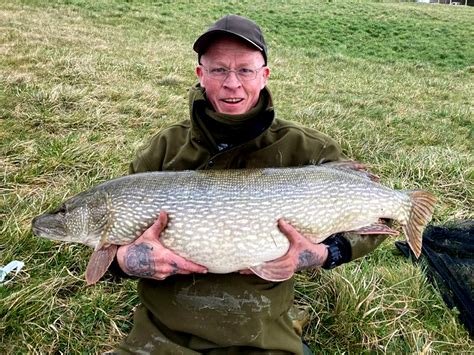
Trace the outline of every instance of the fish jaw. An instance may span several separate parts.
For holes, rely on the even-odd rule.
[[[84,244],[90,247],[95,247],[97,243],[98,238],[95,234],[91,234],[87,229],[75,230],[71,230],[67,216],[60,214],[44,214],[34,218],[32,222],[32,231],[34,236],[48,239],[67,242]]]
[[[56,214],[42,214],[42,215],[35,217],[32,222],[32,231],[35,236],[49,239],[54,240],[67,241],[71,241],[69,237],[65,223],[65,219],[60,215]]]
[[[46,213],[34,218],[32,222],[32,230],[34,235],[48,239],[68,242],[81,243],[91,247],[97,247],[99,241],[103,245],[108,244],[102,239],[108,235],[103,231],[110,219],[109,211],[108,196],[106,192],[98,189],[92,189],[74,196],[66,201],[58,208],[50,213]]]

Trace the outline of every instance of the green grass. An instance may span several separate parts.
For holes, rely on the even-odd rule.
[[[474,20],[474,8],[402,3],[291,1],[272,2],[238,1],[161,2],[154,4],[144,1],[0,1],[0,121],[2,184],[0,240],[0,266],[16,259],[25,261],[24,271],[0,287],[0,353],[85,353],[111,350],[131,328],[132,312],[138,301],[134,281],[105,280],[93,287],[86,287],[82,276],[91,250],[79,245],[66,245],[32,237],[30,230],[31,219],[66,198],[94,184],[125,173],[135,150],[160,128],[187,117],[187,89],[195,82],[193,41],[213,20],[229,12],[247,15],[261,24],[270,48],[271,84],[278,116],[312,126],[336,138],[350,157],[369,163],[387,185],[402,189],[427,188],[439,198],[433,222],[438,223],[473,217],[473,141],[474,45],[468,31]],[[474,344],[457,320],[456,310],[448,310],[435,288],[427,282],[422,268],[398,255],[391,239],[365,258],[330,271],[298,275],[297,301],[310,306],[313,319],[304,336],[317,352],[474,352]]]

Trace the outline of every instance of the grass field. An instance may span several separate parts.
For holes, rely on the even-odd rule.
[[[469,30],[474,22],[474,8],[403,3],[296,1],[202,1],[189,2],[164,1],[154,4],[144,1],[0,1],[0,102],[2,191],[0,249],[0,266],[16,259],[26,262],[23,271],[0,287],[0,353],[95,353],[113,349],[131,328],[132,312],[138,301],[133,280],[115,282],[107,278],[94,287],[85,287],[83,275],[91,250],[81,245],[69,245],[33,238],[30,229],[31,219],[68,197],[96,183],[124,174],[135,150],[160,128],[187,117],[187,89],[195,83],[193,41],[207,26],[223,14],[234,13],[249,16],[262,25],[269,46],[270,88],[274,96],[277,115],[318,129],[337,139],[351,158],[370,163],[386,185],[402,189],[426,188],[439,197],[433,224],[473,217],[473,146],[474,43]],[[448,310],[436,289],[426,280],[422,265],[414,266],[397,252],[391,239],[367,257],[327,272],[317,272],[298,275],[297,301],[311,307],[312,320],[304,335],[316,352],[387,352],[391,353],[474,352],[474,343],[457,319],[456,310]]]

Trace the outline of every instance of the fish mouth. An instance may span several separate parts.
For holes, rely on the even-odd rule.
[[[34,218],[32,221],[32,231],[33,235],[50,239],[59,240],[63,240],[67,235],[63,218],[55,214],[44,214]]]

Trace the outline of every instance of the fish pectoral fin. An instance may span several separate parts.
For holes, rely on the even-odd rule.
[[[249,268],[252,272],[261,278],[268,281],[277,282],[281,282],[289,279],[294,275],[294,270],[290,267],[285,266],[277,262],[271,261]]]
[[[112,231],[115,219],[113,213],[113,209],[112,202],[108,193],[103,192],[106,201],[107,207],[107,212],[104,217],[99,229],[102,230],[100,237],[95,247],[95,252],[109,247],[109,242],[111,231]]]
[[[113,260],[116,254],[118,247],[117,245],[109,245],[108,247],[104,247],[98,250],[95,250],[92,254],[87,267],[85,275],[87,285],[91,285],[96,283],[105,273],[109,267]]]
[[[386,234],[395,236],[399,236],[399,232],[382,223],[378,223],[360,228],[350,231],[351,232],[358,234],[365,234],[363,235],[372,234]]]

